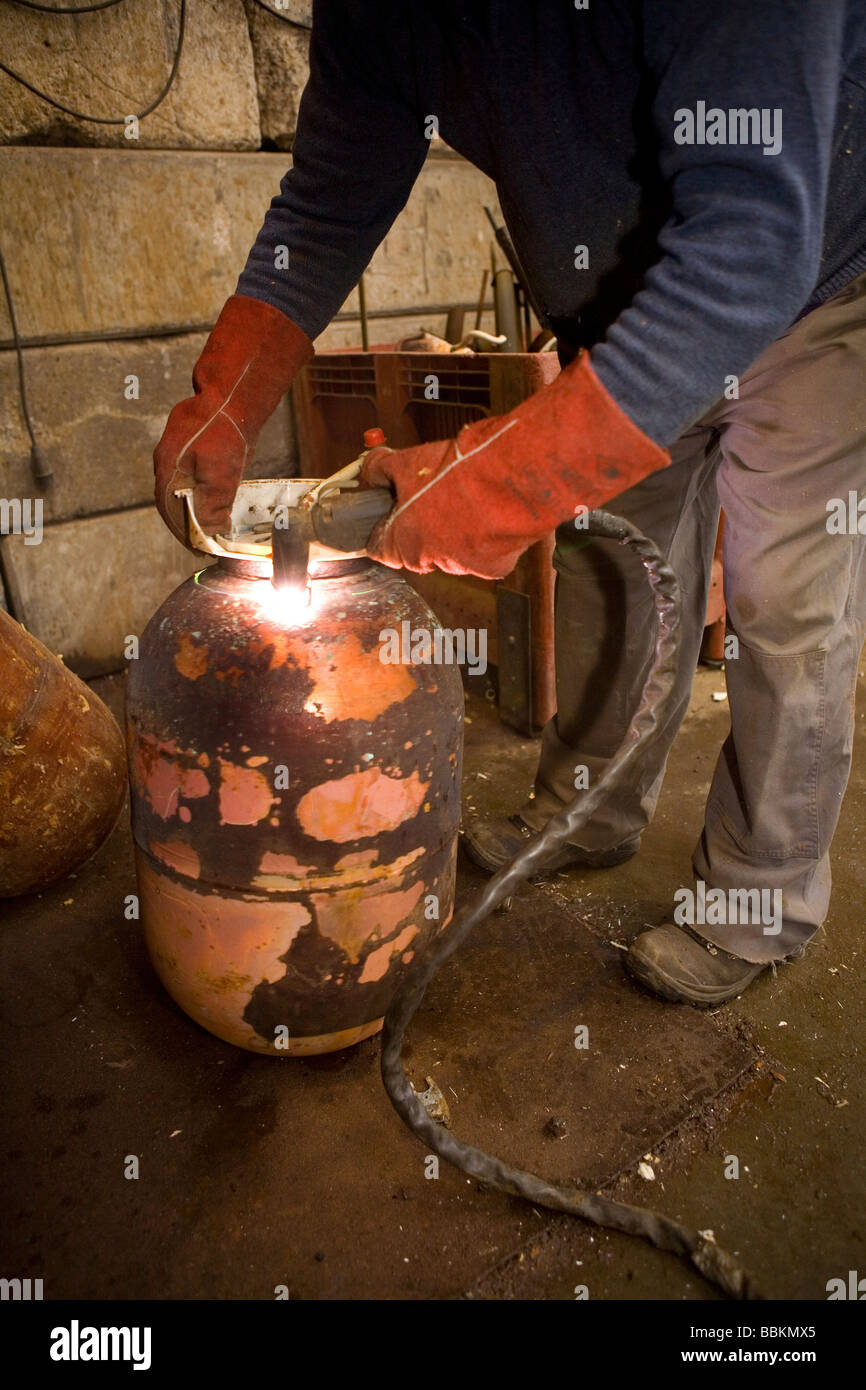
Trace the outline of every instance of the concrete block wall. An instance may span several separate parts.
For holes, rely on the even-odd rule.
[[[177,75],[166,101],[140,123],[135,140],[124,126],[94,124],[61,113],[0,73],[0,182],[5,194],[0,239],[16,316],[34,431],[54,476],[46,489],[34,486],[7,305],[0,294],[0,498],[42,500],[44,533],[39,545],[20,534],[0,534],[0,562],[10,611],[85,675],[122,668],[125,636],[135,634],[174,585],[201,562],[180,547],[161,524],[152,505],[152,451],[171,405],[189,392],[191,369],[224,300],[232,290],[270,200],[290,162],[299,99],[306,77],[309,34],[266,14],[253,0],[187,0],[186,33]],[[447,304],[475,304],[492,237],[482,207],[496,206],[495,189],[484,176],[442,146],[434,147],[411,198],[365,274],[371,342],[390,342],[423,326],[442,332]],[[0,7],[0,45],[9,68],[71,108],[121,118],[142,108],[164,84],[177,47],[179,0],[126,0],[109,10],[66,18]],[[249,472],[258,477],[300,472],[290,401],[285,399],[266,428]],[[317,344],[317,349],[361,345],[356,291]],[[310,4],[292,0],[286,12],[309,23]]]

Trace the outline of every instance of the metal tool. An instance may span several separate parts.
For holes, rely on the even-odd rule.
[[[273,586],[282,592],[294,590],[302,600],[309,595],[309,579],[317,564],[362,557],[373,529],[391,511],[396,497],[389,487],[361,487],[360,474],[367,451],[384,444],[384,434],[378,428],[366,431],[364,453],[326,479],[261,479],[242,483],[237,491],[229,534],[213,536],[205,532],[196,517],[194,488],[179,489],[176,494],[185,506],[188,545],[193,549],[220,558],[245,559],[260,576],[270,575]]]
[[[277,507],[271,536],[273,568],[272,583],[277,590],[308,591],[311,548],[315,544],[344,553],[347,558],[363,554],[374,527],[392,510],[396,498],[389,487],[366,488],[359,486],[359,478],[366,451],[359,457],[329,477],[315,484],[296,506]],[[385,437],[380,428],[365,431],[364,442],[368,449],[383,445]]]
[[[546,322],[546,318],[540,305],[531,290],[528,279],[523,269],[511,238],[505,226],[497,223],[490,208],[485,205],[484,209],[497,241],[537,320],[543,326]],[[494,266],[494,280],[496,272]]]
[[[310,563],[310,547],[315,543],[346,553],[346,557],[362,554],[374,527],[393,509],[394,495],[389,488],[378,487],[336,492],[308,505],[287,509],[285,523],[275,519],[272,535],[273,572],[272,583],[276,589],[307,589]]]

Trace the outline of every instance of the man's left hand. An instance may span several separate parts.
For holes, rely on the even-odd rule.
[[[653,442],[627,417],[599,381],[584,352],[552,381],[506,415],[466,425],[455,440],[420,445],[401,450],[375,449],[366,456],[361,479],[369,485],[391,485],[397,496],[395,507],[369,538],[367,554],[389,566],[424,573],[434,569],[495,579],[510,574],[524,550],[585,507],[593,510],[670,462],[669,454]]]

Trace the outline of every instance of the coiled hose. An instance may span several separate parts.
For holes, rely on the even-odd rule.
[[[634,718],[622,743],[594,788],[582,792],[490,879],[478,896],[458,913],[429,955],[417,965],[386,1013],[382,1035],[381,1074],[386,1093],[401,1119],[428,1148],[469,1175],[499,1190],[553,1210],[570,1213],[590,1223],[644,1237],[656,1247],[686,1257],[702,1275],[732,1297],[749,1300],[760,1297],[750,1276],[714,1239],[710,1232],[696,1232],[661,1214],[605,1198],[600,1193],[559,1186],[517,1168],[455,1137],[428,1114],[406,1075],[401,1058],[404,1035],[434,975],[474,929],[546,863],[590,819],[600,805],[627,781],[646,744],[653,738],[673,686],[679,647],[679,591],[676,577],[658,548],[628,521],[596,509],[586,514],[586,535],[618,541],[633,550],[643,564],[654,599],[658,628],[653,659]]]

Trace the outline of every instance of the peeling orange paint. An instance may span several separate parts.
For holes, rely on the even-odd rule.
[[[388,778],[378,767],[320,784],[309,791],[298,802],[296,813],[299,822],[306,833],[316,840],[346,843],[394,829],[417,814],[430,783],[421,782],[416,771],[404,779]]]
[[[367,850],[349,853],[338,860],[335,866],[336,870],[343,870],[355,867],[368,867],[375,863],[379,856],[379,851],[375,849]]]
[[[152,770],[144,784],[145,794],[155,812],[164,819],[168,819],[175,814],[180,796],[180,787],[179,770],[177,764],[161,759]]]
[[[413,925],[408,925],[392,942],[387,942],[369,954],[365,961],[364,968],[358,980],[360,984],[378,981],[385,975],[391,963],[392,957],[402,951],[417,934],[418,928]]]
[[[206,673],[208,661],[207,652],[205,648],[197,646],[192,640],[189,634],[186,633],[180,636],[178,650],[175,655],[174,664],[179,673],[188,679],[195,681]]]
[[[301,865],[294,855],[267,852],[262,856],[259,866],[260,874],[283,874],[293,876],[303,876],[316,872],[316,865]]]
[[[199,854],[184,841],[175,840],[164,842],[150,842],[151,852],[169,866],[185,876],[198,879],[201,871]]]
[[[347,883],[358,886],[375,885],[381,886],[383,882],[398,883],[411,865],[426,853],[425,847],[420,846],[391,862],[384,864],[355,864],[347,866],[345,861],[353,858],[366,859],[365,855],[350,855],[339,861],[333,870],[316,870],[316,866],[297,865],[296,869],[291,866],[296,863],[291,856],[268,853],[262,857],[259,874],[253,879],[253,887],[275,892],[286,892],[310,890],[322,891],[331,888],[345,889]],[[278,861],[286,862],[286,868],[278,872],[275,867]],[[376,857],[377,852],[372,852],[372,858]]]
[[[255,1051],[282,1054],[242,1018],[254,988],[264,982],[274,983],[286,974],[283,958],[300,930],[310,919],[310,912],[300,903],[243,901],[204,893],[163,876],[140,853],[136,854],[142,914],[151,957],[163,983],[177,1003],[197,1022],[224,1040]]]
[[[292,644],[292,634],[266,622],[256,623],[256,635],[249,634],[246,644],[247,649],[253,657],[269,653],[268,671],[272,671],[290,660],[293,664],[297,664],[295,653],[291,650]]]
[[[317,930],[341,948],[353,965],[359,961],[362,949],[370,940],[380,940],[396,930],[417,905],[424,890],[424,883],[419,880],[409,888],[390,892],[371,892],[361,887],[325,894],[311,894]]]
[[[416,688],[408,667],[401,664],[386,664],[381,661],[378,646],[365,651],[357,635],[349,634],[339,642],[339,652],[325,644],[317,644],[307,650],[307,670],[315,685],[304,706],[305,711],[323,719],[326,723],[352,719],[371,722],[392,705],[408,698]]]
[[[220,776],[219,801],[221,824],[244,825],[256,824],[268,815],[276,798],[262,772],[220,759]]]
[[[215,672],[216,678],[221,681],[229,681],[233,687],[237,685],[238,680],[246,673],[241,667],[233,666]]]
[[[141,737],[136,742],[133,754],[133,778],[157,815],[166,820],[176,814],[180,797],[191,799],[208,796],[210,785],[204,772],[197,768],[184,768],[178,759],[195,755],[181,752],[173,741],[160,741],[147,737]]]

